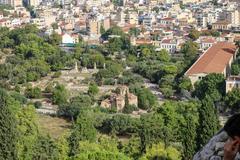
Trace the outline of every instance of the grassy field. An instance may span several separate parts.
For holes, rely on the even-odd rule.
[[[53,117],[46,115],[39,114],[38,119],[38,120],[40,131],[41,132],[44,134],[48,134],[53,138],[57,138],[64,134],[65,133],[70,131],[71,124],[72,123],[62,118],[54,117]]]

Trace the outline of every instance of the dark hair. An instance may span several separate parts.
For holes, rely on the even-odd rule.
[[[240,137],[240,113],[233,115],[226,123],[224,127],[224,129],[227,133],[229,137],[230,136],[232,139],[235,135],[236,136]]]

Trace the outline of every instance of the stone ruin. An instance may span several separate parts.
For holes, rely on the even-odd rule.
[[[129,92],[129,88],[126,86],[120,86],[116,88],[117,93],[112,93],[109,98],[106,99],[102,101],[100,106],[104,108],[111,109],[109,108],[116,107],[118,112],[122,111],[125,106],[126,102],[125,101],[125,96],[127,96],[129,105],[133,105],[138,106],[138,101],[137,96]]]

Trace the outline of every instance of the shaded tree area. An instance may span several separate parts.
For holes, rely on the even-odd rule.
[[[189,34],[188,37],[189,35],[189,39],[190,38],[194,41],[198,39],[200,36],[200,32],[194,29],[192,29]]]
[[[150,110],[154,108],[155,106],[156,108],[157,102],[157,98],[148,88],[142,87],[138,85],[131,85],[130,88],[130,92],[134,94],[138,97],[138,107],[145,110]]]
[[[58,159],[64,156],[63,152],[61,152],[61,145],[60,140],[55,140],[47,136],[42,134],[39,130],[37,120],[37,116],[34,107],[30,105],[24,106],[11,96],[6,90],[0,88],[0,105],[1,109],[0,116],[1,123],[0,130],[1,134],[0,138],[1,142],[0,149],[0,155],[1,159],[24,159],[28,160],[35,159]]]
[[[18,136],[16,128],[17,124],[17,122],[16,118],[11,110],[13,108],[10,108],[9,103],[13,103],[11,101],[11,97],[7,94],[5,90],[1,89],[0,90],[0,109],[1,107],[0,114],[0,119],[1,123],[0,130],[0,139],[1,143],[0,148],[0,158],[3,159],[17,159],[17,138]]]
[[[115,115],[105,119],[98,128],[102,132],[112,135],[113,134],[120,136],[131,136],[130,144],[134,142],[133,146],[137,147],[137,152],[135,149],[133,156],[139,157],[155,144],[161,143],[164,144],[164,150],[169,147],[174,146],[174,144],[179,143],[181,147],[180,148],[179,156],[183,155],[184,159],[191,159],[197,148],[197,129],[199,125],[198,106],[199,108],[198,102],[179,102],[169,101],[158,107],[156,112],[142,115],[140,119],[131,117],[123,114]],[[133,148],[128,148],[131,146],[123,146],[122,150],[133,150]]]
[[[140,46],[136,49],[140,51],[139,55],[140,57],[135,61],[137,62],[133,67],[133,71],[141,75],[149,80],[154,83],[158,83],[161,91],[166,98],[172,97],[175,93],[179,93],[183,91],[192,91],[193,88],[189,80],[185,77],[182,77],[184,73],[191,64],[195,61],[198,56],[198,45],[194,42],[188,41],[184,43],[180,51],[183,56],[182,58],[172,58],[170,54],[166,50],[162,50],[158,53],[153,47],[145,46]]]
[[[101,36],[101,37],[103,40],[107,40],[108,42],[105,46],[108,52],[108,54],[114,54],[116,52],[121,52],[125,50],[127,50],[131,47],[129,37],[128,35],[124,33],[120,27],[114,26],[109,29],[104,33]]]
[[[211,97],[207,95],[201,102],[202,104],[198,111],[199,113],[199,118],[200,122],[201,122],[197,132],[198,134],[197,144],[198,149],[201,149],[216,133],[219,129],[220,125],[218,117],[218,114],[212,99]]]
[[[240,105],[240,90],[238,88],[234,88],[234,89],[231,90],[233,91],[228,92],[224,98],[224,101],[227,108],[234,112],[238,112],[240,108],[239,109]]]
[[[193,94],[201,100],[202,100],[208,96],[212,99],[213,102],[217,102],[221,100],[225,94],[225,79],[223,75],[221,74],[213,73],[204,77],[200,82],[196,84],[194,93]]]
[[[20,83],[21,84],[27,82],[35,81],[47,75],[51,71],[57,71],[66,67],[72,66],[74,64],[71,55],[65,53],[57,46],[61,40],[58,34],[53,33],[50,37],[43,37],[39,36],[41,32],[33,25],[26,25],[25,27],[12,30],[11,31],[5,28],[1,28],[0,38],[1,40],[0,45],[0,49],[7,49],[11,50],[12,54],[11,56],[7,56],[6,63],[1,64],[0,74],[0,78],[2,81],[8,79],[10,84],[16,84]]]
[[[129,32],[129,35],[137,37],[139,35],[140,35],[141,32],[140,29],[136,28],[130,28],[128,34]]]
[[[222,34],[216,30],[206,30],[201,32],[201,36],[209,36],[218,37]]]

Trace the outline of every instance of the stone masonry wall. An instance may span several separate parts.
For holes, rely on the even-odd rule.
[[[195,154],[193,160],[223,160],[224,149],[224,145],[228,138],[228,137],[227,133],[223,130],[222,130],[217,134],[204,146],[202,150]],[[235,159],[236,160],[240,160],[240,154],[238,154]]]

